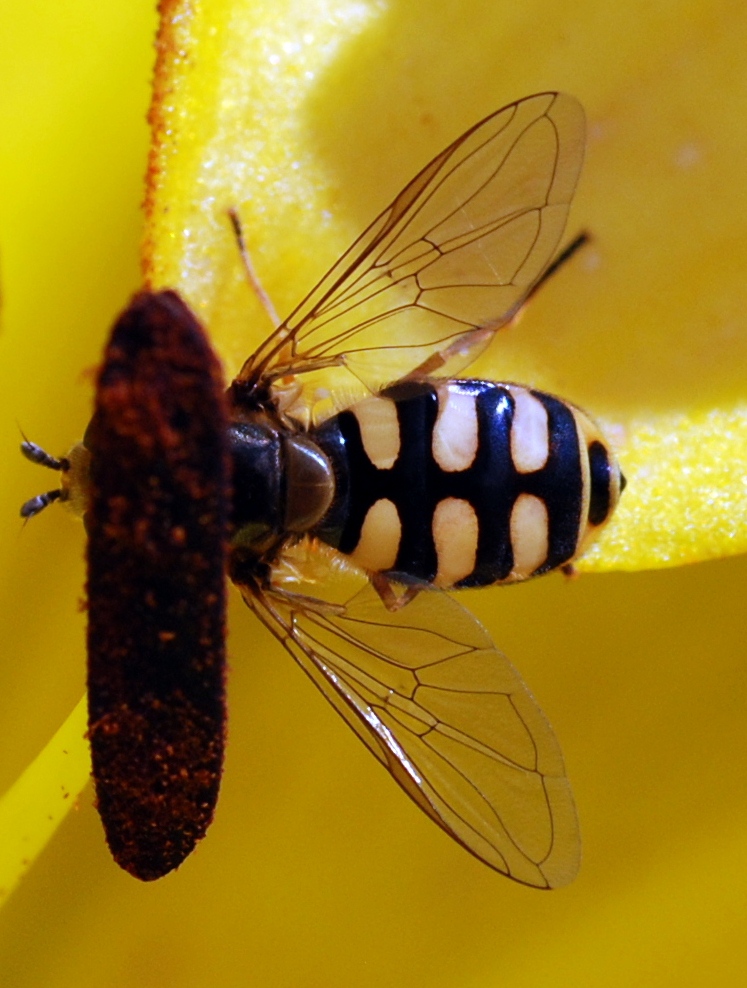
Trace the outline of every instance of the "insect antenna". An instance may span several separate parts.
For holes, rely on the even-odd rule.
[[[20,447],[21,452],[27,459],[36,464],[58,471],[68,471],[70,464],[66,458],[57,458],[48,453],[41,447],[25,438],[24,435],[24,440]]]
[[[23,519],[27,520],[39,513],[50,504],[62,497],[62,493],[61,489],[54,489],[44,493],[33,497],[23,503],[20,509],[20,514]]]
[[[24,440],[20,447],[21,452],[27,459],[36,464],[61,472],[67,472],[71,466],[67,458],[57,458],[46,452],[43,448],[27,439],[24,434]],[[26,520],[36,515],[53,502],[63,497],[63,489],[55,489],[31,498],[20,507],[20,516]]]

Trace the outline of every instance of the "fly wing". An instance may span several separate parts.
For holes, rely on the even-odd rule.
[[[372,587],[367,585],[344,605],[333,605],[272,588],[263,591],[241,588],[248,605],[298,662],[310,678],[404,790],[445,831],[489,866],[524,884],[545,888],[561,886],[573,880],[579,865],[580,844],[575,809],[559,746],[550,726],[511,663],[496,649],[482,625],[446,593],[424,591],[400,611],[389,613]]]
[[[441,352],[450,354],[444,375],[459,373],[487,344],[493,333],[513,317],[553,256],[562,234],[583,159],[585,127],[583,109],[573,97],[549,91],[524,98],[483,119],[433,159],[371,224],[297,308],[246,363],[238,380],[256,380],[262,376],[279,377],[305,367],[345,366],[371,388],[398,379]]]

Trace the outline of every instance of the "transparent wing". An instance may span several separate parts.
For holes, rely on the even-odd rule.
[[[568,884],[578,871],[580,847],[575,809],[559,746],[548,722],[511,664],[496,648],[479,622],[447,594],[426,590],[400,611],[389,613],[372,587],[367,585],[344,605],[335,605],[273,589],[263,591],[241,586],[247,604],[301,665],[309,677],[406,792],[438,824],[465,847],[495,869],[526,885],[548,888]]]
[[[516,311],[553,256],[561,237],[583,159],[585,125],[582,107],[574,98],[558,93],[541,93],[513,103],[478,123],[431,161],[362,234],[307,297],[246,363],[239,380],[281,376],[303,365],[310,367],[345,366],[368,385],[396,380],[439,353],[448,352],[447,374],[454,374],[467,365]]]

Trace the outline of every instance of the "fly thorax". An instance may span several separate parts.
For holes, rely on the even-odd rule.
[[[320,522],[327,512],[334,498],[335,486],[333,469],[329,459],[321,449],[308,435],[301,433],[285,433],[282,438],[285,489],[284,504],[284,527],[286,531],[296,533],[307,532]]]
[[[334,478],[330,461],[315,442],[304,433],[295,433],[265,416],[231,424],[229,428],[229,446],[233,469],[233,545],[259,550],[286,534],[302,534],[318,523],[327,511],[334,497]]]
[[[283,513],[280,501],[282,485],[281,451],[282,445],[280,430],[264,419],[230,423],[228,431],[228,444],[232,469],[232,486],[233,490],[231,519],[234,544],[248,548],[264,543],[267,539],[282,532]]]

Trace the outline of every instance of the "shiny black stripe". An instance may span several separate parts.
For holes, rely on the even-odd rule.
[[[478,453],[474,465],[462,474],[453,475],[462,482],[455,486],[451,496],[467,498],[476,510],[479,523],[477,559],[473,572],[458,583],[459,587],[480,586],[507,579],[514,563],[510,534],[511,511],[520,494],[530,494],[545,502],[548,514],[548,556],[536,571],[537,575],[561,565],[574,555],[579,536],[583,490],[578,435],[572,411],[563,401],[542,392],[531,392],[544,406],[548,415],[549,456],[543,467],[537,471],[526,473],[515,470],[511,453],[511,429],[514,413],[514,403],[509,391],[503,386],[489,382],[464,382],[477,387]]]
[[[313,436],[334,463],[337,486],[335,501],[316,534],[345,553],[353,552],[359,541],[364,520],[374,502],[384,497],[395,503],[403,529],[394,572],[408,579],[431,582],[439,567],[432,532],[433,513],[439,501],[449,497],[467,500],[477,512],[479,530],[476,564],[472,573],[456,585],[461,587],[480,586],[507,579],[514,565],[510,534],[510,513],[519,494],[526,493],[542,499],[548,510],[549,552],[538,573],[557,567],[572,557],[578,540],[583,489],[578,436],[572,411],[560,400],[540,392],[531,392],[547,408],[550,446],[547,462],[540,470],[522,474],[515,469],[511,454],[511,429],[514,413],[514,400],[505,386],[492,382],[468,380],[451,382],[475,397],[478,426],[478,447],[474,463],[464,471],[443,471],[433,457],[432,438],[439,407],[435,389],[431,384],[410,383],[385,390],[381,395],[396,402],[400,439],[400,453],[392,469],[380,470],[371,463],[364,449],[358,420],[352,411],[345,411],[320,427]]]
[[[316,533],[329,544],[347,554],[353,551],[359,540],[363,523],[369,509],[376,499],[370,500],[365,493],[373,494],[380,486],[378,478],[379,470],[372,464],[365,451],[357,418],[351,411],[344,411],[322,425],[313,437],[331,460],[335,471],[336,485],[335,499],[329,511],[323,520]]]
[[[396,504],[401,524],[401,537],[394,571],[430,583],[437,574],[438,560],[432,530],[433,513],[440,498],[439,489],[443,472],[434,459],[432,451],[432,436],[438,412],[438,399],[434,388],[429,385],[409,383],[388,388],[381,395],[395,401],[400,431],[400,453],[391,471],[382,471],[390,474],[389,498]]]
[[[464,493],[454,495],[467,497],[477,513],[479,528],[476,564],[472,573],[457,584],[462,587],[487,585],[507,577],[513,566],[513,554],[510,536],[510,513],[519,491],[517,484],[521,475],[514,468],[510,448],[511,428],[515,410],[513,398],[505,387],[488,382],[480,382],[481,386],[475,397],[478,426],[478,450],[474,464],[463,476]]]
[[[603,444],[595,440],[588,446],[588,454],[590,470],[590,500],[588,517],[589,523],[595,526],[601,525],[607,518],[610,512],[611,496],[611,467],[607,451]]]
[[[391,469],[380,469],[374,466],[365,451],[358,420],[352,411],[344,411],[318,428],[313,437],[333,462],[337,484],[335,499],[327,515],[314,533],[344,553],[352,553],[358,544],[367,513],[376,501],[385,498],[395,503],[402,526],[402,534],[394,571],[417,581],[431,582],[435,576],[438,564],[432,531],[432,515],[440,496],[438,478],[441,472],[432,455],[431,438],[438,410],[437,396],[431,384],[408,383],[383,391],[381,396],[396,401],[401,441],[400,454]]]
[[[544,392],[532,391],[532,395],[542,402],[547,412],[550,449],[548,460],[542,470],[526,475],[525,492],[536,496],[544,500],[548,513],[549,533],[549,548],[547,560],[534,573],[538,575],[561,565],[570,559],[575,553],[581,527],[581,512],[583,497],[583,479],[580,460],[581,452],[575,420],[571,409],[562,401]]]
[[[333,469],[335,489],[333,503],[319,526],[314,530],[314,534],[331,546],[342,551],[341,544],[350,512],[350,493],[351,461],[357,453],[357,472],[371,465],[364,453],[356,419],[351,412],[347,411],[331,418],[322,424],[313,432],[312,437],[329,459]],[[342,427],[343,422],[349,426],[344,435]],[[362,453],[365,459],[363,463],[359,460]]]

